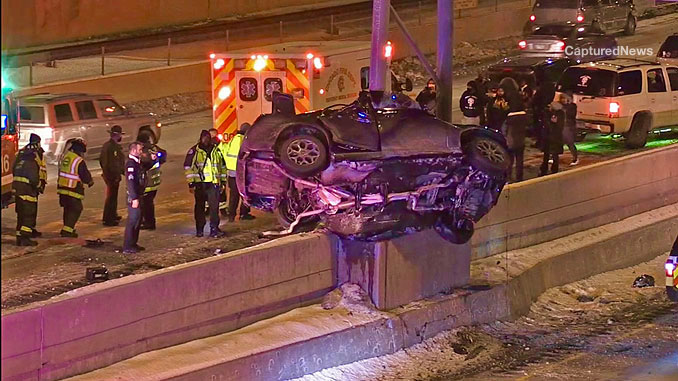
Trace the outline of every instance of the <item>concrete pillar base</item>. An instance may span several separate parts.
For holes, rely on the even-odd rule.
[[[337,256],[338,264],[338,283],[355,283],[361,286],[370,296],[376,307],[382,310],[390,309],[443,292],[448,292],[452,289],[466,285],[470,277],[471,245],[454,245],[442,239],[437,233],[430,229],[415,234],[381,242],[366,242],[343,240]]]

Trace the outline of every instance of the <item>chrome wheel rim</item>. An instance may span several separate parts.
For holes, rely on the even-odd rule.
[[[320,157],[320,147],[313,141],[309,139],[302,139],[304,138],[292,141],[287,148],[287,156],[291,162],[299,166],[309,166],[315,164]]]
[[[476,147],[480,154],[490,161],[494,163],[500,164],[505,162],[505,156],[502,150],[497,143],[489,140],[481,140],[476,143]]]

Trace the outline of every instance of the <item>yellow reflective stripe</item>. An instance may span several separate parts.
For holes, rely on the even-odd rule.
[[[72,233],[76,230],[75,229],[64,225],[62,229],[62,231],[66,231],[67,232]]]
[[[16,177],[13,177],[13,181],[25,183],[30,184],[30,180],[27,178],[18,176],[14,176]]]
[[[160,187],[158,186],[150,186],[152,187],[147,187],[144,189],[144,193],[146,193],[157,190]]]
[[[27,233],[31,233],[33,230],[29,227],[25,226],[21,226],[20,229],[20,231],[27,232]]]
[[[57,189],[57,193],[60,194],[69,196],[73,197],[77,199],[84,199],[84,195],[80,194],[76,192],[71,191],[64,189]]]
[[[20,195],[19,198],[26,201],[32,202],[36,202],[38,201],[37,197],[32,196],[28,195]]]

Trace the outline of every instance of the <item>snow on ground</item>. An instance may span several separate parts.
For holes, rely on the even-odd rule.
[[[597,275],[584,280],[548,290],[534,303],[529,314],[513,322],[498,322],[477,327],[467,327],[444,332],[415,346],[389,355],[324,370],[298,379],[304,381],[345,380],[398,380],[513,379],[523,376],[529,376],[535,379],[627,379],[627,370],[637,376],[637,368],[644,369],[645,364],[665,361],[664,356],[678,353],[678,306],[667,301],[664,295],[663,263],[667,254],[662,254],[651,261],[632,267]],[[656,286],[648,288],[632,288],[633,280],[642,273],[655,277]],[[674,326],[673,329],[654,329],[659,324],[655,321]],[[567,364],[574,361],[587,364],[583,367],[573,367]],[[669,373],[674,369],[678,376],[678,363],[667,367]]]

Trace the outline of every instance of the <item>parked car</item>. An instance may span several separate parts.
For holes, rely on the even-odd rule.
[[[632,0],[537,0],[534,5],[532,13],[529,19],[529,29],[548,24],[569,22],[584,25],[594,25],[608,33],[622,31],[627,35],[635,34],[637,19],[635,13],[635,7]]]
[[[678,33],[673,34],[667,37],[667,38],[660,47],[658,52],[657,57],[659,61],[676,65],[678,64]]]
[[[142,134],[148,135],[153,142],[157,142],[161,135],[161,124],[152,113],[132,113],[122,106],[110,95],[102,95],[75,93],[65,94],[38,94],[19,98],[19,105],[20,145],[27,144],[31,132],[41,136],[41,143],[46,155],[48,163],[56,163],[63,152],[67,141],[72,138],[83,138],[87,143],[88,149],[87,153],[88,157],[95,157],[100,151],[102,146],[110,138],[109,129],[115,125],[120,125],[124,132],[122,144],[129,143],[135,140]]]
[[[646,144],[648,133],[654,129],[669,130],[678,124],[678,65],[663,64],[656,62],[631,59],[615,59],[572,66],[566,70],[557,86],[558,93],[572,93],[577,107],[577,128],[583,133],[592,131],[608,134],[622,134],[626,139],[626,145],[630,148],[640,148]]]
[[[551,57],[567,57],[579,63],[602,59],[615,58],[614,49],[618,46],[615,38],[606,34],[595,25],[580,25],[573,23],[565,23],[563,24],[550,24],[536,27],[533,32],[518,44],[522,56]]]
[[[416,102],[401,94],[386,97],[386,102],[373,100],[368,92],[363,91],[355,102],[330,106],[320,111],[295,115],[291,97],[277,93],[273,114],[261,115],[246,133],[239,155],[237,174],[238,189],[246,203],[256,208],[275,213],[289,234],[300,223],[319,217],[329,230],[344,237],[365,240],[379,240],[391,238],[432,227],[444,238],[451,242],[460,244],[468,241],[473,233],[473,225],[495,204],[506,181],[510,160],[505,141],[501,134],[481,127],[459,127],[440,120],[420,109]]]
[[[571,66],[575,62],[567,58],[520,57],[506,58],[488,68],[487,73],[488,77],[493,81],[499,83],[504,77],[510,77],[514,79],[518,82],[523,79],[534,89],[544,82],[549,82],[556,83],[567,67]]]

